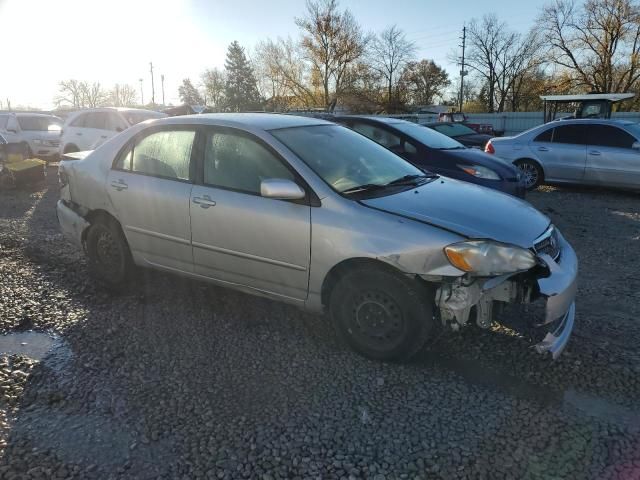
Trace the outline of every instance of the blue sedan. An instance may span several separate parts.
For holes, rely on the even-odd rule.
[[[334,116],[332,120],[353,129],[398,154],[419,168],[452,178],[486,186],[524,199],[526,189],[519,172],[514,166],[477,149],[467,148],[457,141],[447,136],[418,124],[394,118],[363,116]]]

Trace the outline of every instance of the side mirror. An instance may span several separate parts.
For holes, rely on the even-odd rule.
[[[262,180],[260,187],[261,187],[261,197],[285,200],[294,200],[303,199],[305,196],[305,192],[301,187],[291,180],[274,178],[275,179],[268,179]]]
[[[640,151],[640,142],[636,141],[632,144],[632,149],[637,150],[635,151]]]
[[[115,128],[115,131],[117,132],[121,132],[125,129],[119,126]]]

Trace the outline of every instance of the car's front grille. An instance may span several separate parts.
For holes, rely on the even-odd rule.
[[[59,147],[60,143],[60,141],[56,140],[48,140],[44,142],[46,143],[45,144],[49,146],[55,147]]]
[[[560,246],[557,232],[554,226],[550,226],[545,233],[536,240],[533,247],[534,251],[538,254],[546,254],[555,260],[559,257],[560,253]]]

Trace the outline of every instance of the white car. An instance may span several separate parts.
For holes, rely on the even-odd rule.
[[[8,152],[22,153],[26,158],[36,157],[48,160],[57,157],[60,141],[60,136],[63,120],[53,115],[33,113],[12,113],[0,113],[0,135],[6,139]]]
[[[69,115],[64,125],[60,145],[60,155],[72,152],[90,150],[94,149],[120,132],[131,126],[146,120],[166,117],[166,114],[149,110],[129,108],[118,108],[107,107],[101,108],[82,110]]]

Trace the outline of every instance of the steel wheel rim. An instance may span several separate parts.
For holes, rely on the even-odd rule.
[[[520,163],[518,166],[524,178],[526,188],[530,188],[537,184],[538,180],[538,170],[533,164],[527,163]]]
[[[349,331],[356,341],[374,350],[388,350],[398,345],[402,340],[405,324],[401,308],[393,298],[384,292],[374,291],[366,291],[361,293],[354,298],[351,310],[351,323]]]
[[[116,275],[120,268],[121,258],[121,253],[115,239],[111,233],[107,231],[102,231],[98,236],[96,243],[96,258],[101,268],[105,270],[108,275]]]

